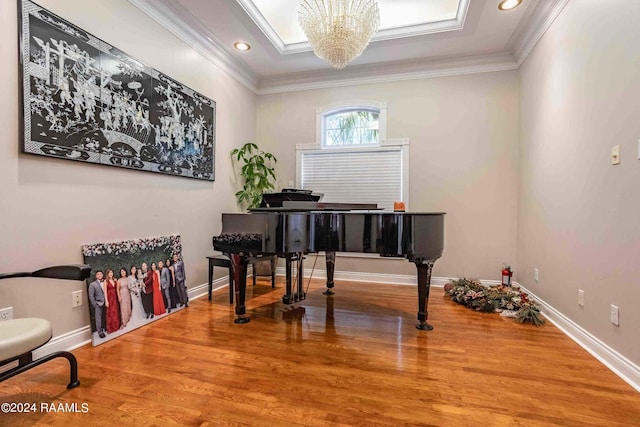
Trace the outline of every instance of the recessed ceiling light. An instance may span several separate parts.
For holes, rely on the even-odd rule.
[[[523,0],[504,0],[499,3],[498,8],[500,10],[509,10],[514,8],[520,5],[522,1]]]
[[[247,51],[251,49],[251,47],[248,43],[244,42],[236,42],[235,44],[234,42],[234,47],[238,50],[243,51]]]

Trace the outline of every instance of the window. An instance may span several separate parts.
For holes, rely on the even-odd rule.
[[[375,144],[379,144],[379,109],[345,109],[323,114],[323,137],[322,146],[326,148],[349,145]]]
[[[386,105],[349,106],[317,111],[317,144],[297,144],[297,161],[296,184],[300,188],[324,194],[322,201],[341,203],[376,203],[379,207],[392,210],[394,201],[404,201],[408,207],[408,173],[409,141],[405,139],[386,140]]]

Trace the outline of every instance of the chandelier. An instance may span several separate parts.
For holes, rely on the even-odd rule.
[[[300,25],[318,57],[328,62],[336,69],[342,69],[351,61],[360,55],[368,45],[371,38],[377,30],[379,25],[379,14],[377,2],[373,0],[304,0],[301,4],[298,12]]]

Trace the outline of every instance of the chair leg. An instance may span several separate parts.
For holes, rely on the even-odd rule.
[[[0,382],[10,378],[37,366],[59,357],[64,357],[69,361],[70,367],[70,381],[67,387],[69,389],[74,388],[80,385],[78,378],[77,367],[77,360],[72,353],[65,351],[58,351],[31,362],[24,364],[22,363],[26,360],[31,359],[31,352],[20,356],[19,359],[20,361],[18,366],[1,374],[0,375]]]

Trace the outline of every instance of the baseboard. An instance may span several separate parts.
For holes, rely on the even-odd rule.
[[[91,342],[91,327],[89,325],[83,327],[52,338],[51,340],[41,347],[33,351],[33,358],[36,359],[58,351],[70,351],[87,344]]]
[[[527,289],[521,286],[522,290],[526,292],[540,305],[542,314],[554,325],[637,391],[640,392],[640,367],[629,360],[577,324]],[[46,344],[33,352],[33,357],[38,358],[54,352],[63,350],[70,351],[91,342],[91,329],[88,325],[76,330],[55,337]],[[336,271],[333,277],[337,280],[406,285],[417,285],[417,277],[413,275],[405,275],[359,272]],[[189,288],[188,293],[190,299],[196,299],[208,295],[208,283]],[[228,286],[228,277],[224,276],[213,281],[213,291],[218,290]],[[440,277],[432,277],[431,286],[436,287],[442,287],[452,278]],[[314,278],[326,278],[326,270],[316,270],[312,272]],[[501,282],[494,280],[480,280],[485,285],[495,285]],[[275,270],[277,275],[281,276],[285,275],[284,267],[279,267]],[[304,269],[304,277],[310,277],[312,270]]]
[[[521,289],[530,295],[540,306],[541,312],[546,318],[566,335],[583,348],[637,391],[640,392],[640,367],[632,362],[584,329],[550,305],[538,297],[529,290],[521,286]]]
[[[334,271],[334,280],[339,280],[387,284],[410,285],[417,285],[417,275],[386,274],[382,273],[354,272],[347,271]],[[431,277],[431,286],[436,287],[442,287],[451,279],[443,277]],[[318,279],[326,279],[326,270],[313,270],[313,278]],[[277,267],[276,272],[276,276],[285,276],[285,267]],[[311,277],[312,269],[304,269],[304,277],[307,278]]]
[[[188,294],[189,300],[197,299],[204,296],[208,296],[208,283],[188,288]],[[214,292],[218,290],[228,286],[229,282],[228,280],[228,276],[224,276],[214,280],[212,284]]]

